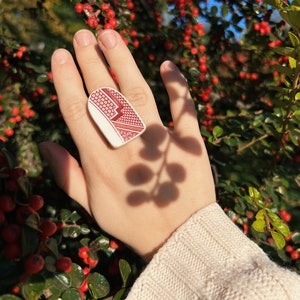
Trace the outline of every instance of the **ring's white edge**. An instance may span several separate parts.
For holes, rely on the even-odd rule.
[[[125,144],[122,138],[117,131],[111,124],[110,122],[92,103],[88,102],[88,110],[94,121],[102,133],[111,145],[115,148],[117,148]]]

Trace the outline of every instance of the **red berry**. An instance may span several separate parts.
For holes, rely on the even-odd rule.
[[[219,84],[219,78],[215,76],[213,76],[212,79],[212,83],[215,85]]]
[[[57,270],[65,272],[70,272],[72,269],[72,260],[68,257],[63,257],[59,258],[56,262],[56,266],[55,264]]]
[[[81,258],[83,258],[83,259],[88,257],[89,248],[87,247],[81,247],[78,252],[78,256]]]
[[[10,243],[5,245],[4,250],[4,255],[7,259],[12,260],[14,260],[20,258],[21,254],[22,254],[22,250],[21,246],[19,242],[14,242],[16,243]]]
[[[285,251],[289,253],[291,253],[293,251],[293,247],[290,245],[288,245],[285,247]]]
[[[4,131],[7,136],[10,137],[14,135],[14,130],[11,128],[5,128]]]
[[[196,55],[198,53],[198,49],[196,47],[192,47],[190,51],[190,52],[192,55]]]
[[[42,231],[41,237],[43,238],[47,238],[47,237],[51,236],[56,233],[57,229],[57,227],[55,223],[51,220],[49,219],[47,219],[43,221],[40,226],[40,230]]]
[[[296,250],[295,250],[291,252],[290,255],[292,260],[298,260],[300,256],[299,252]]]
[[[90,268],[86,267],[84,267],[83,269],[83,273],[86,277],[90,272]]]
[[[5,187],[7,191],[12,192],[17,192],[19,189],[19,185],[16,179],[8,179],[7,181],[6,179]]]
[[[90,13],[94,12],[93,11],[93,9],[91,5],[87,3],[83,4],[83,10],[86,10]]]
[[[98,259],[94,259],[90,257],[88,257],[87,260],[87,264],[91,266],[91,267],[95,267],[98,263]]]
[[[43,197],[39,195],[33,195],[29,197],[29,206],[36,211],[37,211],[43,207],[44,203]]]
[[[113,26],[111,27],[114,28],[118,25],[118,21],[114,18],[110,18],[109,21],[109,25]]]
[[[7,194],[3,194],[1,195],[0,196],[0,209],[4,212],[11,212],[15,209],[16,205],[12,197],[13,196],[11,196]]]
[[[173,47],[173,43],[170,41],[166,41],[164,44],[164,48],[168,51],[172,49]]]
[[[200,45],[198,48],[199,52],[204,53],[206,52],[206,46],[204,45]]]
[[[101,8],[102,11],[108,11],[110,9],[110,5],[106,3],[102,3]]]
[[[110,19],[115,17],[115,12],[111,9],[110,8],[107,12],[107,18]]]
[[[21,235],[21,227],[17,224],[10,224],[3,228],[2,233],[2,237],[5,242],[9,243],[13,243],[19,240],[19,239]]]
[[[109,246],[110,244],[110,248],[114,249],[118,249],[119,247],[119,246],[116,241],[112,240],[111,239]]]
[[[12,287],[11,292],[11,293],[16,295],[20,293],[20,287],[17,285],[16,285]]]
[[[27,175],[25,170],[22,168],[15,168],[11,170],[10,174],[10,178],[15,180],[19,178],[20,177],[25,177]]]
[[[280,210],[279,213],[283,220],[287,222],[289,222],[291,219],[291,214],[290,214],[285,210]]]
[[[78,12],[79,14],[83,12],[83,4],[79,3],[78,2],[75,6],[75,10],[77,14]]]
[[[80,287],[78,288],[83,292],[84,292],[88,290],[89,288],[88,289],[88,284],[86,279],[84,279]]]
[[[27,274],[35,274],[41,271],[44,267],[45,262],[43,257],[41,255],[37,254],[31,254],[25,259],[24,263],[24,267]]]
[[[91,28],[97,28],[98,24],[99,25],[98,21],[96,17],[90,17],[87,21],[87,25]]]

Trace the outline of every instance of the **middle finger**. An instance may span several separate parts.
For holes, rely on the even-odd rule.
[[[80,67],[85,83],[85,85],[89,94],[96,89],[102,87],[111,87],[117,89],[116,85],[111,76],[104,58],[100,50],[96,39],[94,35],[91,31],[87,30],[80,30],[75,34],[73,42],[74,48],[76,53],[76,57]]]

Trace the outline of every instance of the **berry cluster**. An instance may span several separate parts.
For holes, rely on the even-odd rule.
[[[82,15],[85,20],[86,20],[86,24],[91,28],[97,30],[101,28],[108,29],[115,29],[118,23],[116,19],[115,18],[115,13],[113,9],[111,7],[109,3],[103,3],[100,7],[94,4],[92,4],[88,3],[93,1],[80,1],[82,2],[76,4],[75,6],[75,10],[78,14]]]
[[[29,187],[30,183],[25,170],[18,167],[10,168],[7,164],[8,157],[3,150],[0,155],[1,166],[0,167],[0,175],[3,185],[3,190],[0,196],[0,227],[2,242],[0,256],[0,261],[14,261],[23,268],[23,274],[21,277],[24,281],[29,275],[41,272],[45,266],[45,257],[50,249],[47,246],[47,240],[58,232],[58,226],[53,220],[43,217],[40,214],[44,206],[44,200],[42,196],[37,194],[31,194]],[[55,255],[55,261],[56,270],[67,272],[71,271],[72,262],[70,258],[59,255]],[[30,248],[28,243],[31,243]]]
[[[88,218],[89,225],[85,224],[83,218],[76,211],[72,212],[67,209],[62,209],[48,215],[52,208],[45,204],[44,199],[40,194],[32,193],[33,187],[25,169],[18,167],[10,167],[13,163],[11,156],[3,145],[0,154],[0,264],[4,267],[13,265],[15,270],[12,278],[3,278],[0,274],[0,292],[9,292],[19,296],[24,296],[27,292],[26,288],[19,289],[24,284],[30,287],[31,281],[34,275],[42,276],[46,280],[50,275],[59,274],[65,278],[72,278],[75,290],[82,299],[86,299],[87,295],[93,294],[103,289],[106,295],[109,291],[109,285],[104,276],[101,284],[96,280],[103,276],[98,273],[99,269],[112,278],[119,278],[119,267],[118,262],[120,258],[115,251],[121,249],[120,244],[114,240],[109,239],[101,234],[94,221]],[[61,286],[57,293],[57,298],[62,295],[71,287],[67,286]],[[39,292],[41,296],[47,294],[47,286]],[[118,289],[119,279],[115,280],[114,286]],[[112,262],[108,263],[112,255]],[[50,288],[53,283],[48,282]],[[102,264],[98,263],[101,257]],[[81,235],[86,236],[82,240]]]
[[[288,261],[290,260],[295,263],[299,263],[300,259],[300,248],[297,241],[299,233],[290,232],[289,236],[285,237],[285,247],[280,251],[283,251],[282,256],[286,255],[285,260]],[[255,218],[255,212],[252,210],[247,210],[244,216],[239,215],[228,210],[228,208],[224,208],[224,210],[230,217],[233,222],[240,226],[243,231],[246,235],[250,234],[250,228]],[[276,244],[272,236],[268,236],[264,237],[260,236],[257,236],[257,239],[266,246],[276,248]],[[281,209],[278,213],[284,223],[287,224],[292,220],[292,215],[285,209]],[[270,203],[272,202],[269,198]]]

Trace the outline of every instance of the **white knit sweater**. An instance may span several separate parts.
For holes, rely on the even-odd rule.
[[[195,214],[173,234],[169,240],[160,249],[134,284],[126,300],[182,300],[205,299],[213,300],[238,299],[249,299],[254,300],[259,299],[269,300],[300,299],[300,277],[295,273],[280,267],[271,261],[263,251],[253,242],[244,235],[241,231],[225,214],[218,204],[211,204]]]

